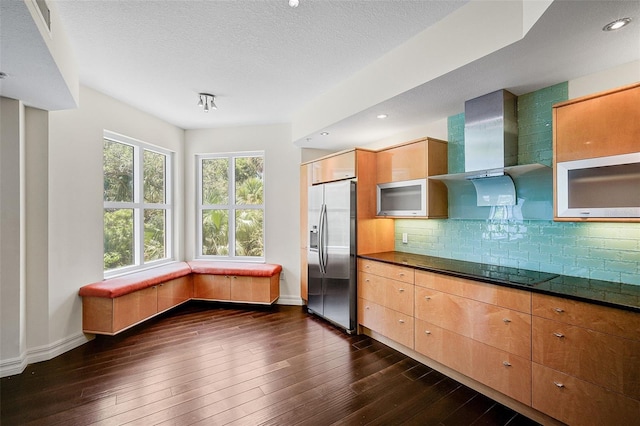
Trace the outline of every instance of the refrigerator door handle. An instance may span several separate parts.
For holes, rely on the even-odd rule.
[[[319,267],[322,274],[326,273],[323,262],[324,258],[324,239],[325,217],[325,213],[326,205],[322,204],[319,221],[318,240],[318,247]]]
[[[328,252],[328,233],[327,214],[328,216],[326,204],[323,204],[323,226],[322,230],[323,236],[322,241],[323,247],[322,256],[323,274],[327,274]]]

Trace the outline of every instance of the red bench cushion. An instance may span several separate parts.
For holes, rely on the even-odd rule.
[[[265,277],[270,277],[275,275],[282,270],[282,266],[278,264],[244,263],[210,261],[202,260],[188,261],[188,263],[194,273],[201,274],[226,275]]]
[[[191,274],[191,269],[186,262],[177,262],[147,270],[130,274],[125,276],[107,279],[102,281],[86,285],[80,288],[79,295],[86,297],[98,297],[115,298],[139,290],[177,278]]]

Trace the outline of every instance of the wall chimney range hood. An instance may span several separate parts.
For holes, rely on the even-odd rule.
[[[517,204],[517,199],[514,178],[539,169],[548,167],[540,164],[518,165],[518,140],[517,99],[515,95],[505,90],[499,90],[465,102],[465,141],[464,145],[465,161],[465,172],[461,173],[433,176],[429,178],[444,181],[447,186],[452,187],[446,182],[457,181],[470,181],[475,188],[477,199],[477,206],[512,206]]]

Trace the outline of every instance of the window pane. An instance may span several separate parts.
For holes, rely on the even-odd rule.
[[[144,212],[144,262],[161,259],[166,258],[165,247],[165,210],[155,209],[146,209]]]
[[[258,205],[263,204],[263,157],[240,157],[235,159],[235,182],[236,204],[243,205]]]
[[[152,151],[144,150],[143,155],[143,177],[144,203],[165,203],[165,162],[166,156]]]
[[[263,210],[236,210],[236,228],[235,233],[236,241],[235,256],[256,256],[260,257],[264,256],[263,225]]]
[[[104,183],[103,193],[104,201],[121,202],[133,202],[134,181],[133,174],[134,152],[133,146],[128,145],[111,141],[105,139],[103,149],[103,161]]]
[[[133,230],[134,224],[133,209],[104,209],[104,270],[110,270],[134,264],[134,239]]]
[[[229,255],[228,222],[228,210],[213,209],[215,210],[204,210],[202,214],[202,255]]]
[[[228,194],[228,170],[229,162],[228,158],[216,158],[212,159],[206,159],[202,160],[202,201],[203,205],[211,205],[228,204],[229,197]]]

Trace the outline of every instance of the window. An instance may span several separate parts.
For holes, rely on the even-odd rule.
[[[239,260],[264,261],[264,155],[261,151],[244,153],[197,156],[198,182],[198,257]]]
[[[110,132],[105,132],[103,143],[103,155],[104,245],[104,268],[106,276],[143,268],[172,260],[172,233],[173,215],[171,189],[172,153],[168,151]]]

